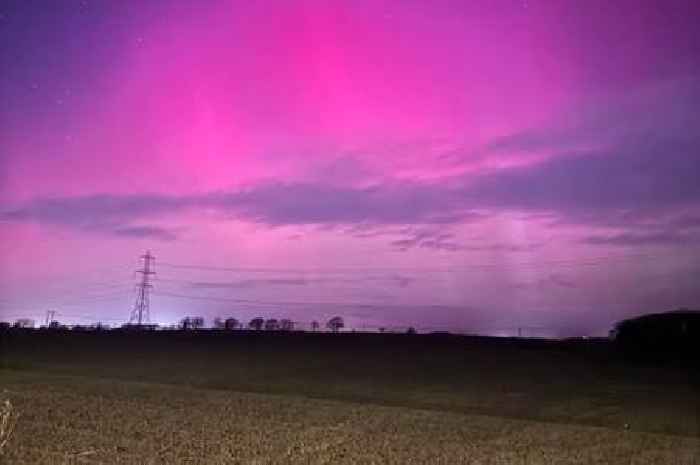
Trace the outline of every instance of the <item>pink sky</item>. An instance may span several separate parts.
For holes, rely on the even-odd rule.
[[[565,7],[551,2],[506,0],[494,2],[318,2],[156,2],[142,9],[136,1],[117,6],[68,1],[39,8],[18,3],[4,8],[2,101],[0,184],[2,223],[0,257],[0,316],[39,318],[51,307],[67,322],[124,321],[133,305],[133,272],[139,255],[150,248],[161,262],[151,312],[155,322],[171,323],[186,315],[291,317],[304,322],[342,313],[352,325],[401,325],[506,333],[519,326],[539,327],[549,335],[600,332],[621,316],[699,304],[696,289],[700,199],[697,125],[698,37],[691,19],[698,10],[688,3],[572,2]],[[171,267],[166,264],[257,269],[253,271]]]

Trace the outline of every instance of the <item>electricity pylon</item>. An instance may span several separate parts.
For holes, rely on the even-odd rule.
[[[142,278],[140,282],[137,286],[137,294],[136,301],[131,313],[129,324],[136,324],[140,326],[145,323],[150,323],[150,291],[153,286],[150,282],[150,277],[155,274],[154,267],[155,257],[148,251],[140,257],[143,261],[143,268],[135,271],[142,274]]]

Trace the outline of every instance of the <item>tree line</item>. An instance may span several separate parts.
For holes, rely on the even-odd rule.
[[[282,319],[257,317],[253,318],[246,324],[233,317],[226,318],[216,317],[213,321],[213,328],[220,330],[240,330],[245,329],[257,331],[292,331],[296,329],[296,323],[289,319]],[[205,326],[205,321],[203,317],[199,316],[189,316],[180,320],[178,327],[183,330],[192,330],[203,329]],[[343,318],[339,316],[334,316],[326,322],[325,327],[333,332],[338,332],[345,327]],[[322,325],[315,320],[311,322],[311,331],[319,331]]]
[[[218,330],[237,330],[274,331],[293,331],[298,328],[295,322],[289,319],[283,319],[256,317],[252,319],[246,324],[233,317],[225,318],[216,317],[213,321],[212,328]],[[200,316],[188,316],[181,319],[177,325],[163,328],[166,329],[195,330],[205,329],[205,318]],[[101,323],[90,325],[76,325],[68,326],[54,320],[41,328],[54,329],[93,330],[107,330],[111,328]],[[21,318],[12,323],[0,321],[0,330],[13,328],[18,329],[28,329],[35,328],[35,320]],[[333,332],[338,332],[345,327],[343,318],[335,315],[326,322],[325,327]],[[156,329],[159,325],[153,324],[136,325],[127,323],[121,326],[125,329]],[[321,330],[321,324],[315,320],[310,323],[310,330],[314,332]]]

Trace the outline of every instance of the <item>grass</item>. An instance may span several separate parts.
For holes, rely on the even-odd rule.
[[[370,337],[299,337],[295,335],[205,334],[111,335],[26,333],[4,339],[4,359],[12,369],[0,370],[0,387],[9,390],[13,405],[24,414],[4,457],[8,463],[439,463],[547,464],[551,463],[698,464],[698,398],[687,369],[624,362],[606,345],[573,346],[457,339]]]
[[[12,389],[15,402],[26,412],[5,457],[8,464],[128,463],[139,464],[205,463],[308,464],[334,463],[345,464],[441,464],[465,463],[482,464],[696,464],[699,441],[693,438],[660,434],[620,431],[596,427],[512,419],[401,407],[388,407],[359,403],[312,399],[298,396],[246,393],[178,386],[16,372],[2,372],[2,383]]]
[[[15,410],[11,401],[6,399],[0,406],[0,455],[2,455],[4,450],[11,438],[15,428],[19,415]]]

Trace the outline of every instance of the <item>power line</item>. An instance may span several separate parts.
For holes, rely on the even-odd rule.
[[[77,290],[70,292],[62,292],[60,296],[50,296],[42,297],[46,300],[54,302],[62,302],[66,301],[71,302],[89,301],[93,299],[100,299],[117,295],[120,296],[124,296],[126,291],[133,289],[133,284],[128,286],[124,285],[116,286],[111,290],[108,288],[103,289],[109,292],[93,293],[95,292],[87,293],[81,293]]]
[[[312,303],[292,302],[270,301],[264,301],[249,299],[241,299],[210,296],[200,296],[158,291],[155,294],[164,296],[189,299],[194,300],[200,300],[217,301],[237,303],[244,303],[266,305],[322,305],[322,303]]]
[[[59,315],[69,318],[74,318],[100,322],[101,321],[108,321],[119,322],[123,321],[122,319],[105,317],[98,317],[94,315],[86,315],[70,314],[62,313]]]
[[[320,267],[300,268],[266,267],[226,267],[192,264],[182,264],[167,262],[159,262],[159,266],[175,269],[186,269],[217,272],[268,273],[298,273],[331,272],[341,273],[356,272],[389,272],[403,271],[445,273],[460,272],[466,272],[485,269],[508,267],[531,267],[535,268],[543,266],[557,265],[570,266],[602,266],[612,262],[638,258],[647,259],[655,259],[653,255],[639,253],[641,254],[612,255],[589,258],[580,260],[566,259],[525,262],[481,263],[471,264],[465,267],[426,268],[420,267]]]
[[[47,327],[51,325],[53,322],[55,318],[55,316],[57,312],[54,310],[47,310],[46,314],[46,318],[45,323]]]
[[[53,298],[43,299],[44,304],[48,303],[53,306],[80,306],[87,303],[107,301],[118,299],[122,299],[127,296],[121,292],[117,294],[109,294],[97,296],[90,296],[78,299],[67,300],[62,300]],[[14,308],[18,307],[29,308],[36,307],[42,305],[34,305],[25,302],[17,303],[7,302],[1,304],[2,307],[7,308]]]
[[[357,308],[369,308],[373,309],[382,308],[403,308],[410,307],[407,305],[367,303],[355,303],[351,302],[347,303],[337,302],[315,302],[293,301],[269,301],[249,299],[241,299],[222,297],[194,295],[158,291],[153,293],[162,296],[197,300],[216,301],[225,302],[251,304],[267,306],[323,306],[334,307]],[[451,305],[440,305],[427,304],[423,305],[416,305],[425,308],[433,308],[437,307],[444,308],[459,308],[459,306]]]

